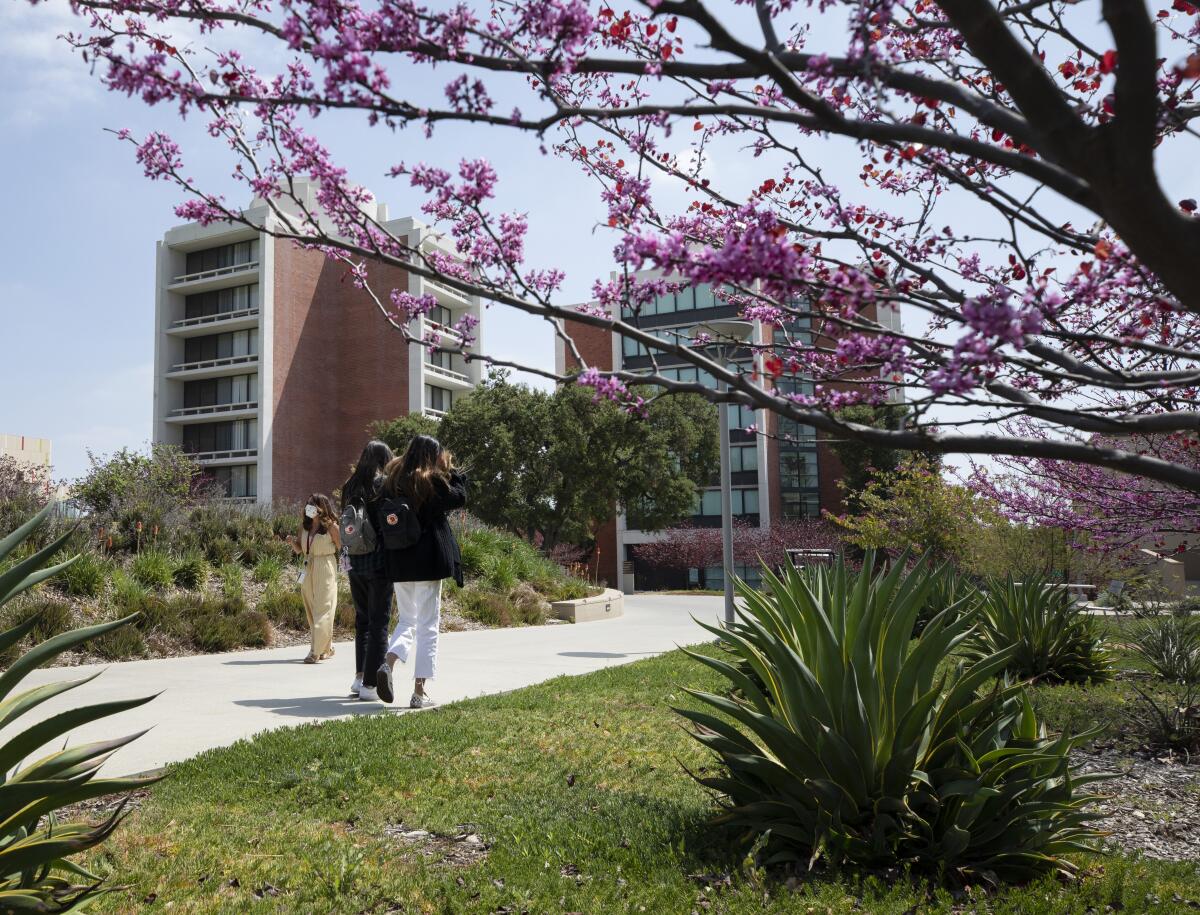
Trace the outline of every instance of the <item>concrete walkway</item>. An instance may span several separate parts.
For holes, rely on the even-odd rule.
[[[303,665],[304,646],[37,671],[25,680],[23,688],[104,671],[96,680],[42,706],[21,720],[24,725],[80,704],[130,698],[162,691],[162,695],[148,704],[71,732],[71,745],[132,733],[151,727],[151,731],[113,756],[102,773],[111,776],[147,771],[273,728],[362,714],[395,713],[390,706],[353,700],[348,694],[353,677],[354,643],[337,643],[335,658],[317,665]],[[648,657],[709,637],[691,618],[717,620],[723,602],[719,596],[627,596],[624,617],[582,624],[448,633],[442,634],[438,678],[429,685],[430,694],[443,703],[516,689],[565,674],[579,674]],[[406,704],[411,689],[411,673],[397,666],[397,691]]]

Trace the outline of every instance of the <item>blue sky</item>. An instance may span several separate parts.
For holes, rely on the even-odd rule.
[[[196,122],[181,123],[174,111],[109,94],[57,35],[78,26],[63,0],[47,0],[33,8],[24,0],[0,3],[0,166],[9,177],[7,218],[0,223],[0,292],[5,348],[0,374],[4,392],[0,431],[51,438],[58,477],[75,477],[87,467],[86,450],[107,453],[123,446],[144,447],[150,435],[154,247],[164,230],[179,221],[171,212],[182,196],[172,186],[145,180],[128,146],[105,130],[129,127],[136,137],[163,128],[183,144],[188,174],[237,202],[246,195],[227,177],[231,162]],[[535,139],[508,130],[442,127],[431,141],[415,130],[398,133],[368,126],[355,114],[322,117],[319,134],[354,180],[372,189],[394,216],[418,215],[421,197],[400,180],[384,177],[392,164],[425,161],[452,168],[462,158],[487,158],[502,177],[497,208],[529,214],[528,263],[534,267],[560,267],[568,273],[563,301],[586,301],[592,281],[612,269],[611,236],[597,225],[605,217],[594,186],[571,164],[539,152]],[[549,367],[553,365],[553,338],[545,323],[506,309],[492,309],[484,317],[485,349],[498,358]],[[706,164],[706,174],[727,192],[747,189],[761,179],[762,162],[734,148],[725,148]],[[1158,150],[1163,175],[1176,197],[1200,197],[1200,172],[1191,157],[1192,145],[1175,143]],[[859,160],[831,146],[826,149],[826,179],[853,186]],[[678,186],[656,185],[655,198],[669,210],[683,199]],[[416,89],[436,93],[448,75],[421,70]],[[835,21],[816,20],[813,43],[822,46],[839,31]],[[970,217],[956,202],[943,201],[945,222]],[[1084,31],[1099,44],[1109,40],[1096,22],[1085,22]],[[493,84],[490,88],[502,108],[513,102]],[[685,130],[671,139],[676,151],[687,148]],[[1062,209],[1062,219],[1081,216]]]
[[[0,431],[52,438],[57,476],[74,477],[87,467],[86,450],[106,453],[122,446],[143,446],[150,437],[154,245],[165,229],[179,222],[171,210],[182,197],[173,187],[145,180],[130,148],[105,131],[128,126],[138,136],[155,127],[173,133],[185,148],[189,173],[238,200],[246,195],[227,178],[230,163],[192,121],[182,125],[172,109],[153,108],[106,91],[57,36],[73,26],[64,4],[55,0],[35,7],[9,0],[0,7],[0,133],[0,168],[9,176],[7,218],[0,222],[0,289],[5,344],[0,379],[4,392]],[[569,164],[539,153],[534,140],[505,131],[442,131],[430,142],[415,130],[396,134],[364,126],[357,117],[324,124],[340,163],[390,207],[391,216],[418,215],[421,198],[402,181],[384,177],[388,166],[400,161],[454,164],[461,158],[487,157],[501,174],[500,207],[530,213],[529,261],[536,265],[566,268],[571,300],[586,300],[592,279],[611,268],[611,242],[592,230],[602,213],[593,187]],[[493,355],[552,368],[553,336],[543,322],[506,310],[489,310],[484,321],[485,345]]]

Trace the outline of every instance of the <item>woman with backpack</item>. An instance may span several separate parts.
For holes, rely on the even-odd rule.
[[[305,663],[314,664],[334,656],[332,634],[337,601],[337,554],[340,548],[339,525],[331,499],[323,493],[314,493],[304,506],[299,535],[288,535],[287,541],[295,552],[305,559],[300,576],[301,594],[310,628],[311,638],[310,652],[304,659]]]
[[[341,527],[342,542],[347,553],[350,567],[348,574],[352,599],[355,609],[355,675],[350,694],[366,701],[376,700],[377,696],[374,686],[375,672],[384,661],[393,586],[386,573],[382,538],[378,534],[380,527],[378,504],[386,483],[385,468],[395,458],[390,448],[384,441],[372,440],[364,448],[353,472],[341,489]]]
[[[425,682],[436,675],[442,578],[454,578],[461,588],[463,582],[460,550],[448,523],[447,513],[466,504],[466,477],[452,464],[452,457],[434,437],[416,436],[403,456],[388,464],[384,499],[379,503],[388,579],[393,582],[399,617],[385,659],[376,674],[375,685],[380,700],[394,702],[392,669],[397,661],[406,663],[415,645],[414,690],[409,707],[426,708],[434,704],[425,691]]]

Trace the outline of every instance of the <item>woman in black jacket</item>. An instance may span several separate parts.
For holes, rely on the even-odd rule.
[[[436,675],[441,579],[453,577],[461,587],[463,583],[460,550],[448,523],[447,513],[466,504],[466,476],[453,467],[451,455],[431,436],[416,436],[403,456],[392,461],[387,468],[386,494],[404,500],[419,520],[420,534],[415,543],[403,549],[385,549],[386,576],[393,582],[399,616],[384,663],[378,668],[375,687],[381,700],[394,701],[392,669],[397,661],[406,662],[415,645],[414,690],[409,706],[423,709],[434,704],[425,692],[425,682]]]
[[[386,484],[385,469],[394,458],[391,448],[384,442],[372,440],[364,448],[355,469],[341,489],[341,506],[344,516],[346,508],[352,505],[360,508],[375,535],[375,550],[367,553],[349,553],[349,579],[351,595],[355,609],[356,671],[351,694],[368,701],[378,698],[374,687],[375,673],[383,662],[388,640],[387,632],[392,598],[392,584],[386,573],[385,559],[378,512],[378,501]],[[343,540],[347,539],[347,531],[343,530]]]

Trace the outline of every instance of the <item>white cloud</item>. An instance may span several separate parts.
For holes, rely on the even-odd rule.
[[[88,67],[60,36],[80,26],[81,22],[61,0],[49,0],[35,6],[23,1],[0,5],[0,81],[5,87],[5,103],[0,110],[0,125],[10,129],[33,129],[84,101],[94,97],[99,88]]]

